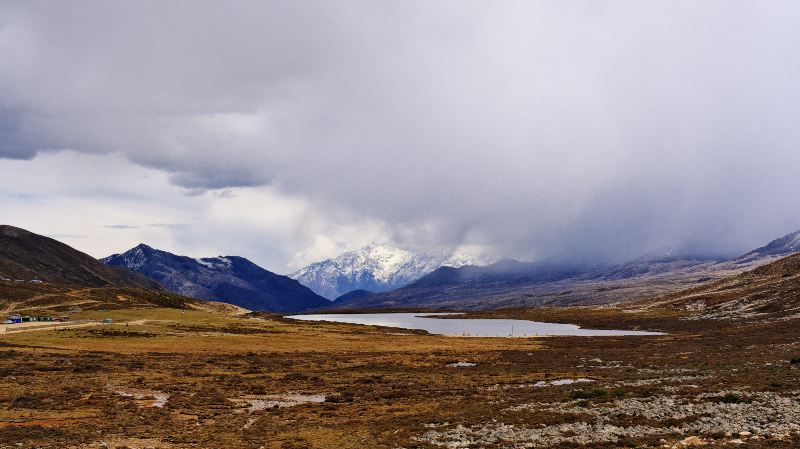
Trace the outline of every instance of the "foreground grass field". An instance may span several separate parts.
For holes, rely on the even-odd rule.
[[[681,447],[697,443],[710,447],[798,447],[800,380],[790,360],[800,356],[798,322],[735,323],[686,320],[677,315],[625,313],[611,309],[547,309],[492,312],[493,316],[515,317],[612,327],[660,329],[671,333],[665,336],[580,338],[450,338],[390,329],[328,323],[297,322],[267,315],[251,318],[201,311],[150,308],[83,312],[72,319],[113,319],[115,324],[0,335],[0,447],[49,448],[421,448],[446,447]]]

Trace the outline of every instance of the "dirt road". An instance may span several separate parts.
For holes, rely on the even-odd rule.
[[[95,321],[81,320],[82,321],[44,323],[40,322],[32,322],[12,324],[4,324],[0,325],[0,334],[9,333],[7,334],[26,332],[40,330],[46,330],[64,328],[71,328],[84,327],[99,324],[99,322]]]

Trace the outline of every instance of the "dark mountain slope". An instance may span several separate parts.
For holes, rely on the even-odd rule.
[[[222,301],[253,310],[265,310],[275,312],[294,312],[329,305],[330,301],[316,294],[295,280],[267,271],[244,258],[233,256],[197,259],[173,254],[142,244],[124,253],[118,254],[102,259],[107,265],[127,268],[138,272],[161,283],[172,291],[183,295],[201,299]]]
[[[495,302],[535,286],[569,279],[590,271],[588,267],[576,264],[560,264],[548,261],[535,263],[510,260],[503,260],[484,267],[472,266],[454,267],[440,267],[417,281],[394,291],[367,296],[354,298],[336,303],[336,308],[389,307],[434,307],[479,309],[492,308]]]
[[[357,289],[344,294],[340,296],[333,300],[333,302],[344,302],[357,299],[362,298],[368,297],[373,295],[376,293],[367,290],[361,289]]]
[[[39,280],[50,283],[66,284],[85,287],[135,287],[159,290],[164,289],[158,283],[146,277],[131,271],[107,266],[92,257],[56,240],[8,225],[0,225],[0,278],[27,281]]]

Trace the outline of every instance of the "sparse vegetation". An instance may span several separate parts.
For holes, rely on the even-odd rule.
[[[387,330],[333,323],[305,323],[264,315],[255,320],[207,311],[131,308],[114,310],[85,310],[75,317],[85,319],[113,318],[115,324],[0,336],[0,447],[22,442],[23,448],[97,448],[104,440],[109,446],[259,448],[310,447],[438,448],[431,441],[446,441],[447,432],[473,427],[476,436],[500,421],[523,433],[544,427],[566,438],[590,438],[588,447],[609,447],[584,427],[600,419],[622,429],[650,428],[652,435],[622,433],[614,440],[615,447],[676,444],[685,437],[658,429],[700,428],[703,414],[735,407],[743,413],[772,397],[788,397],[800,389],[800,382],[785,362],[797,355],[797,333],[792,323],[712,326],[665,312],[619,313],[608,309],[574,309],[508,310],[475,315],[595,324],[599,327],[661,329],[670,333],[657,338],[565,338],[524,339],[448,338],[428,335],[398,335]],[[287,394],[325,395],[325,403],[268,403]],[[699,435],[708,442],[705,447],[723,446],[733,438],[715,431]],[[534,387],[541,380],[588,378],[593,380],[579,387],[576,384],[550,384]],[[506,443],[475,440],[473,448],[514,447],[513,431]],[[481,362],[470,370],[455,370],[446,366],[452,360],[476,360]],[[782,440],[766,438],[771,448],[790,447],[800,441],[786,435]],[[693,404],[692,407],[717,407],[698,414],[680,411],[679,404]],[[426,440],[429,422],[444,440]],[[156,393],[169,396],[162,408],[152,406]],[[574,447],[574,442],[549,443],[549,447]],[[250,401],[268,401],[249,411]],[[629,415],[629,409],[646,415]]]
[[[592,389],[590,390],[573,390],[570,394],[570,398],[574,400],[593,400],[606,399],[608,396],[608,392],[604,390],[600,389]]]
[[[719,397],[719,401],[726,404],[745,404],[753,402],[751,398],[734,393],[727,393],[720,398]]]

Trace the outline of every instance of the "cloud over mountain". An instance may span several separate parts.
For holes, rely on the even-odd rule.
[[[799,4],[788,2],[717,1],[700,2],[533,3],[529,2],[335,2],[117,2],[111,3],[3,2],[0,13],[0,157],[24,159],[67,148],[77,153],[119,154],[131,162],[166,173],[169,182],[197,196],[214,189],[271,189],[274,203],[250,196],[255,203],[218,201],[215,205],[236,215],[287,203],[312,205],[340,230],[346,221],[376,223],[381,238],[410,249],[475,244],[490,246],[502,257],[541,257],[578,248],[587,257],[623,258],[688,238],[722,240],[742,248],[795,227],[800,220],[800,197],[781,193],[795,191],[800,155],[796,119],[800,114]],[[297,266],[365,243],[348,241],[354,233],[309,232],[284,254],[282,263]]]

